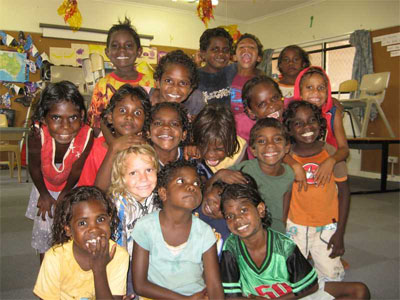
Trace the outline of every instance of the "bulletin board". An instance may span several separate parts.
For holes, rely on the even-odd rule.
[[[397,139],[400,135],[400,56],[392,56],[391,52],[389,47],[394,45],[385,46],[380,42],[372,43],[374,73],[385,72],[390,72],[390,76],[389,85],[383,102],[381,105]],[[376,159],[381,156],[379,150],[362,150],[361,170],[366,171],[380,173],[381,165],[380,159]],[[367,133],[367,137],[372,137],[376,136],[381,137],[390,136],[382,120],[378,115],[378,118],[371,122],[369,122]],[[371,38],[373,39],[377,37],[400,32],[400,26],[397,26],[389,28],[373,31],[371,33]],[[391,145],[389,149],[389,155],[399,157],[400,153],[400,145]],[[400,175],[399,164],[395,164],[394,174]],[[400,43],[396,45],[400,47]]]

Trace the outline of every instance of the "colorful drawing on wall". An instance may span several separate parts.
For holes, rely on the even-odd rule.
[[[97,53],[102,56],[103,56],[104,60],[105,61],[109,62],[110,61],[106,54],[105,53],[106,46],[105,45],[101,45],[89,44],[89,54],[93,53]]]
[[[78,5],[77,0],[64,0],[62,4],[60,6],[57,11],[60,16],[63,16],[64,20],[64,22],[69,24],[71,28],[75,31],[79,29],[81,27],[82,21],[82,16],[78,8]]]
[[[82,66],[82,63],[83,59],[88,58],[89,58],[89,46],[86,44],[76,44],[72,43],[71,46],[72,49],[75,54],[75,66]]]
[[[72,48],[51,47],[50,48],[50,62],[58,66],[62,65],[71,66],[76,66],[76,57],[74,52]]]
[[[144,61],[148,63],[149,64],[157,64],[157,48],[153,47],[142,47],[143,49],[142,55],[138,58],[137,58],[136,62],[139,63]]]
[[[29,81],[29,71],[27,70],[27,66],[26,62],[27,58],[27,53],[21,53],[9,51],[4,51],[0,50],[0,81],[18,82],[22,82]]]
[[[160,62],[160,60],[163,56],[167,55],[168,52],[164,51],[158,51],[158,62]]]

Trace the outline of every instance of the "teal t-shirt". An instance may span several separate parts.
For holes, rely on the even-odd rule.
[[[290,166],[283,163],[284,169],[284,173],[279,176],[271,176],[264,173],[263,172],[260,167],[257,159],[244,161],[231,167],[232,170],[241,171],[250,175],[254,178],[257,183],[259,191],[272,216],[272,223],[271,228],[282,233],[286,233],[285,227],[282,221],[283,213],[283,197],[286,192],[290,190],[295,177],[294,178],[294,173]]]

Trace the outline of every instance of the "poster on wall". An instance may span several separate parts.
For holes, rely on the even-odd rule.
[[[75,54],[75,66],[82,66],[82,63],[83,59],[89,58],[89,46],[86,44],[76,44],[72,43],[71,46],[72,49]]]
[[[0,81],[17,82],[24,82],[29,81],[29,73],[26,62],[27,58],[27,53],[21,53],[10,51],[6,51],[0,50]]]
[[[166,55],[167,55],[168,52],[164,51],[158,51],[158,63],[159,63],[161,58]]]
[[[89,44],[89,54],[96,53],[102,56],[103,56],[105,62],[109,62],[110,61],[105,52],[106,47],[105,45],[101,45]]]
[[[50,54],[50,62],[58,66],[64,65],[67,66],[76,66],[76,56],[73,49],[71,48],[52,47],[51,46],[49,50]]]
[[[138,64],[142,62],[145,62],[149,64],[157,64],[157,58],[158,60],[157,53],[157,48],[153,47],[143,47],[143,51],[142,54],[136,61]]]

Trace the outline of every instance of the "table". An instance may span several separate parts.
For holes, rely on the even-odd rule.
[[[354,138],[348,139],[348,144],[350,149],[372,150],[381,149],[381,182],[379,190],[369,191],[361,191],[351,192],[351,194],[367,194],[376,193],[395,192],[400,191],[400,189],[393,189],[387,190],[387,175],[388,167],[389,145],[392,144],[400,144],[400,138],[380,138],[368,137],[366,138]]]
[[[26,152],[26,182],[29,182],[29,178],[28,157],[28,133],[30,130],[29,128],[21,127],[0,127],[0,139],[3,140],[9,140],[20,141],[23,136],[24,140],[25,138]],[[22,133],[22,137],[21,136]]]

